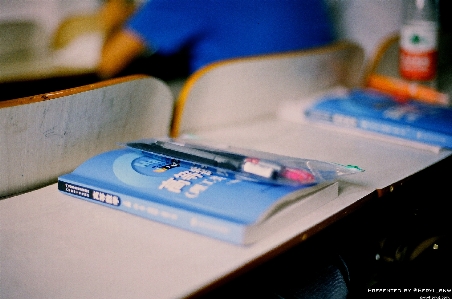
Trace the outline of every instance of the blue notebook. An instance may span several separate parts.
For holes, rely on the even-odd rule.
[[[244,180],[236,180],[221,176],[199,167],[182,167],[176,160],[165,158],[157,159],[139,151],[125,148],[102,153],[84,162],[71,173],[60,176],[58,180],[58,188],[62,193],[173,226],[236,244],[250,244],[276,231],[337,197],[338,193],[338,183],[326,183],[309,186],[274,185]]]
[[[452,109],[448,107],[427,104],[415,101],[411,101],[406,103],[399,103],[390,97],[377,92],[366,90],[354,90],[344,96],[327,96],[319,100],[305,111],[305,115],[308,120],[317,122],[328,123],[340,127],[354,128],[362,130],[386,135],[446,148],[452,148]]]

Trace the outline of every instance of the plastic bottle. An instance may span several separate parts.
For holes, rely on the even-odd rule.
[[[438,47],[438,13],[437,6],[438,4],[436,0],[404,0],[404,19],[400,34],[400,52],[399,69],[401,77],[408,80],[424,83],[432,87],[436,87],[435,84],[437,73]]]

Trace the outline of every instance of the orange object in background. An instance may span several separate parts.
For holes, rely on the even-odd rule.
[[[402,101],[406,101],[410,99],[416,100],[431,104],[448,105],[449,103],[449,95],[438,91],[436,89],[420,84],[397,78],[382,75],[372,74],[367,79],[366,86],[391,95]]]

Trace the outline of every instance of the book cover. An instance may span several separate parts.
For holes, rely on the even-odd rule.
[[[347,94],[342,96],[329,96],[322,98],[304,112],[307,119],[313,121],[332,124],[340,127],[353,128],[400,138],[446,148],[452,148],[452,109],[447,107],[423,103],[416,101],[412,101],[405,103],[399,103],[389,96],[384,95],[380,93],[368,90],[354,90]]]
[[[306,186],[273,185],[244,180],[236,180],[212,173],[205,168],[181,166],[176,160],[165,158],[157,159],[139,151],[125,148],[102,153],[84,162],[71,173],[58,177],[58,189],[63,193],[139,216],[233,243],[245,245],[255,242],[297,218],[310,212],[338,196],[338,183],[329,183]]]

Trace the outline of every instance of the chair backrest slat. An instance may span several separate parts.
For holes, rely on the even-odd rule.
[[[25,98],[1,102],[0,111],[0,196],[5,196],[30,190],[56,181],[59,175],[71,171],[86,159],[98,153],[118,147],[118,143],[134,139],[168,135],[173,107],[173,96],[166,84],[154,78],[142,76],[131,76],[72,89]]]

